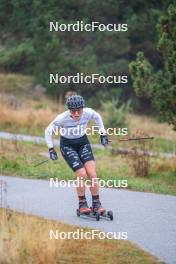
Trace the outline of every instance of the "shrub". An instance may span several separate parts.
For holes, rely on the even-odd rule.
[[[101,102],[103,112],[105,112],[104,121],[106,127],[128,127],[127,116],[130,109],[131,100],[130,102],[130,100],[125,104],[121,104],[123,105],[119,106],[119,101],[112,99],[111,101],[103,102]]]

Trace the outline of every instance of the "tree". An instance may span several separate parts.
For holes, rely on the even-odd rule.
[[[130,0],[112,0],[108,1],[104,0],[59,0],[61,1],[53,0],[48,1],[44,0],[0,0],[0,70],[7,72],[17,72],[34,75],[37,81],[47,88],[48,93],[57,96],[63,96],[67,91],[72,90],[80,92],[88,98],[93,98],[92,94],[99,96],[94,96],[99,103],[102,98],[100,96],[108,90],[110,94],[115,87],[117,92],[114,98],[117,98],[119,93],[119,86],[113,84],[97,85],[54,85],[49,83],[49,73],[59,73],[59,75],[73,75],[78,72],[82,72],[86,75],[92,73],[97,73],[105,75],[129,75],[128,70],[128,62],[133,59],[138,49],[143,49],[149,57],[158,62],[158,55],[154,48],[156,40],[156,34],[154,26],[163,9],[170,0],[147,1],[139,0],[134,1]],[[129,28],[127,32],[120,33],[112,32],[49,32],[49,21],[56,21],[67,24],[80,20],[88,23],[95,21],[102,23],[128,24]],[[121,97],[128,100],[132,92],[130,83],[122,90]],[[160,66],[160,61],[156,66]],[[101,89],[102,93],[98,93]]]
[[[130,73],[133,81],[133,85],[136,95],[151,98],[152,102],[154,106],[160,114],[162,120],[167,122],[173,125],[174,129],[176,129],[176,4],[170,4],[167,10],[167,14],[161,16],[158,21],[157,28],[159,36],[158,44],[157,45],[157,50],[161,53],[163,63],[162,68],[157,71],[152,65],[142,52],[138,52],[136,61],[131,62],[129,66]]]

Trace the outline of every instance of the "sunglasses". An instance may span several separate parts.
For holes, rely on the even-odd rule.
[[[70,109],[71,114],[72,113],[77,113],[75,112],[81,113],[83,108],[80,108],[76,109]]]

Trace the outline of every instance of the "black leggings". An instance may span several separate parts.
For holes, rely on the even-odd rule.
[[[89,141],[86,135],[82,136],[82,137],[74,139],[68,139],[62,136],[61,135],[60,142],[60,148],[62,155],[67,163],[71,168],[73,171],[77,171],[79,169],[84,167],[84,165],[87,161],[94,160],[94,156],[93,155],[91,146]]]

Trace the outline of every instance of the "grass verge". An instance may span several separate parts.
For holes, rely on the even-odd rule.
[[[51,230],[55,231],[55,230],[67,232],[73,232],[78,230],[78,227],[62,223],[28,215],[14,212],[9,210],[0,209],[0,263],[7,264],[17,263],[20,264],[26,263],[45,264],[47,263],[52,264],[70,263],[81,264],[81,263],[112,264],[117,263],[122,264],[137,264],[141,263],[146,264],[152,264],[159,263],[156,258],[150,255],[141,249],[129,242],[124,240],[100,239],[97,238],[88,240],[89,239],[81,239],[77,240],[69,239],[52,239],[51,241],[49,234]],[[91,230],[87,228],[81,228],[84,232]]]
[[[124,157],[112,155],[109,150],[101,150],[95,149],[93,150],[96,161],[97,177],[106,181],[109,180],[116,180],[117,186],[119,187],[123,180],[127,180],[128,184],[128,189],[139,191],[151,192],[167,194],[176,195],[176,164],[175,159],[171,159],[151,158],[151,168],[149,176],[145,178],[143,177],[135,177],[132,169]],[[1,174],[11,175],[29,178],[44,179],[55,178],[67,180],[71,179],[75,179],[75,176],[64,160],[59,152],[59,149],[56,149],[59,154],[59,158],[58,161],[50,161],[34,168],[34,165],[47,158],[40,155],[38,153],[47,152],[46,146],[42,145],[37,145],[33,143],[21,142],[0,139],[0,170]]]

